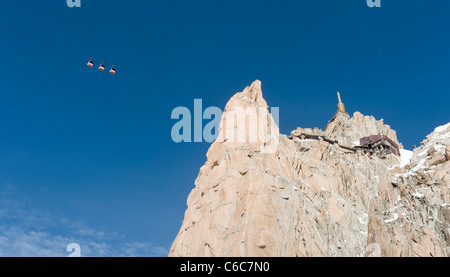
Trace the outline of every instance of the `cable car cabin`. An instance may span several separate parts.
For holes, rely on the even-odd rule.
[[[113,68],[115,67],[111,67],[110,71],[109,72],[114,75],[116,72],[117,71]]]
[[[89,62],[88,61],[87,66],[92,68],[94,65],[92,61],[90,59]]]
[[[369,154],[378,156],[384,159],[388,154],[394,154],[400,156],[400,153],[398,145],[385,135],[374,135],[366,137],[360,139],[360,146],[356,148],[362,149],[364,153],[369,153]]]
[[[105,69],[105,67],[102,63],[99,67],[100,72],[101,71],[104,71]]]

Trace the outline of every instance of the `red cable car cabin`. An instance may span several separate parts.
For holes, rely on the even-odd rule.
[[[92,68],[94,64],[93,63],[90,59],[87,64],[87,66]]]
[[[105,69],[105,67],[102,63],[99,67],[100,72],[101,71],[104,71]]]
[[[116,71],[113,66],[112,66],[109,72],[114,75],[116,72]]]

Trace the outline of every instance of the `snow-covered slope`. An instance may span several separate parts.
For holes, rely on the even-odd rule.
[[[400,166],[403,167],[407,165],[410,161],[413,155],[413,151],[404,149],[400,149],[401,161]]]
[[[421,146],[415,149],[413,154],[410,159],[410,163],[406,166],[413,172],[416,172],[421,169],[429,168],[434,166],[442,161],[446,160],[446,147],[450,145],[450,122],[438,127],[421,142]]]

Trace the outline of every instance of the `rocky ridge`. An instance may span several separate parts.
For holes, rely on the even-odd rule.
[[[201,168],[193,189],[188,198],[184,221],[168,256],[450,256],[450,156],[450,123],[435,129],[413,153],[403,150],[401,158],[391,153],[384,159],[345,149],[338,145],[355,145],[360,137],[382,133],[398,143],[396,132],[381,120],[355,112],[352,117],[345,113],[338,113],[323,131],[316,128],[310,131],[339,142],[331,143],[322,139],[302,139],[294,135],[304,129],[295,129],[290,137],[280,134],[270,114],[258,123],[258,130],[266,130],[264,138],[249,142],[234,142],[227,133],[233,130],[233,134],[248,131],[240,129],[239,123],[226,123],[227,112],[240,109],[254,110],[253,115],[259,115],[269,108],[262,96],[261,83],[256,80],[251,86],[233,96],[227,104],[221,121],[218,139],[212,144],[207,153],[207,161]],[[261,151],[269,143],[274,151]]]

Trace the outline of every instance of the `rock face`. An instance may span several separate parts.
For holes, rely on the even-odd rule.
[[[415,149],[408,161],[408,151],[402,149],[402,158],[391,153],[384,159],[343,148],[339,145],[354,146],[361,137],[377,134],[386,135],[397,143],[396,133],[388,125],[357,112],[351,117],[345,113],[337,113],[324,131],[315,128],[312,132],[322,135],[319,139],[300,138],[294,135],[304,129],[293,130],[293,136],[280,135],[262,95],[260,82],[256,81],[249,87],[232,97],[226,106],[220,127],[218,139],[212,144],[207,154],[207,162],[201,168],[193,189],[188,198],[184,221],[170,251],[169,256],[450,256],[450,163],[448,157],[450,141],[450,123],[438,128],[423,141],[421,146]],[[254,117],[258,118],[255,129],[262,135],[250,140],[252,127],[243,127],[235,122],[228,123],[229,112],[242,109],[249,115],[243,120],[248,124]],[[242,134],[248,141],[232,139]],[[339,143],[331,143],[321,137],[329,138]]]

